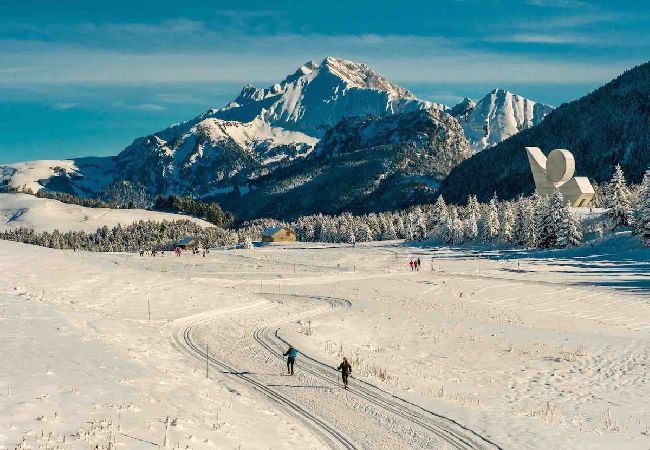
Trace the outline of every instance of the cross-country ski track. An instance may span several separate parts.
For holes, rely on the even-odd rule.
[[[305,383],[299,386],[269,382],[269,374],[235,364],[225,357],[213,345],[206,356],[206,345],[199,336],[202,330],[216,327],[218,322],[225,320],[231,323],[251,315],[269,317],[261,325],[250,327],[247,335],[258,348],[251,353],[268,364],[272,359],[282,371],[284,364],[283,350],[288,344],[278,333],[281,325],[351,306],[349,301],[329,296],[265,294],[265,299],[247,306],[204,313],[175,321],[163,327],[163,332],[177,350],[188,353],[198,360],[218,370],[221,375],[233,378],[259,395],[264,396],[283,412],[304,424],[322,443],[331,448],[353,449],[374,448],[396,448],[396,444],[404,448],[497,449],[501,447],[453,420],[416,405],[363,380],[352,378],[349,391],[342,390],[338,372],[332,367],[301,352],[296,370],[298,376],[288,380]],[[345,403],[352,402],[352,410],[332,418],[327,414],[328,408],[322,406],[328,403],[340,404],[341,395],[346,395]],[[308,309],[273,319],[271,312],[294,302],[309,303]],[[286,389],[314,388],[309,391],[318,395],[314,401],[286,393]],[[370,415],[372,420],[355,420],[357,414]],[[375,429],[360,429],[362,424],[380,426]],[[387,433],[391,435],[391,443],[381,437]],[[381,430],[383,424],[391,424],[387,429]]]

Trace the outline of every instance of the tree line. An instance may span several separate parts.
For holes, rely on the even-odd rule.
[[[41,189],[34,193],[31,188],[19,189],[11,191],[33,195],[39,198],[56,200],[63,203],[92,208],[127,209],[143,209],[189,215],[198,218],[205,220],[218,227],[228,228],[234,223],[234,217],[232,213],[225,211],[216,203],[197,200],[190,197],[182,197],[177,195],[159,196],[152,202],[148,201],[143,191],[127,182],[114,184],[104,192],[110,192],[109,200],[104,200],[105,197],[95,198],[80,197],[73,194],[51,191]]]
[[[616,229],[632,229],[646,245],[650,245],[650,169],[646,171],[640,188],[631,190],[627,185],[622,169],[618,165],[610,182],[602,187],[600,201],[606,209],[604,214],[582,209],[581,217],[577,217],[558,190],[551,196],[540,196],[536,193],[528,197],[521,196],[513,201],[501,201],[494,196],[488,203],[480,203],[475,196],[470,196],[466,205],[447,205],[441,195],[435,203],[396,211],[358,215],[349,214],[303,216],[290,223],[269,219],[259,219],[244,223],[234,230],[218,226],[204,228],[188,220],[155,222],[141,221],[128,226],[102,227],[92,233],[58,231],[38,233],[31,229],[22,228],[0,232],[0,238],[58,249],[78,249],[107,252],[172,249],[181,238],[191,236],[210,247],[240,244],[249,248],[252,241],[261,239],[261,234],[268,226],[283,225],[294,229],[302,241],[315,242],[349,243],[400,239],[409,240],[430,240],[452,245],[467,243],[533,248],[565,248],[579,245],[585,240],[595,239]],[[221,209],[202,210],[201,202],[191,202],[179,197],[172,196],[160,201],[159,207],[174,211],[195,214],[217,214]],[[232,218],[225,213],[225,217],[213,217],[224,225],[231,223]]]

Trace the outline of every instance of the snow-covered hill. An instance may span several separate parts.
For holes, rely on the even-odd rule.
[[[210,227],[214,225],[202,220],[183,215],[136,209],[89,208],[60,202],[56,200],[41,198],[25,194],[0,194],[0,231],[24,227],[40,232],[46,231],[51,232],[57,228],[60,232],[75,231],[93,232],[104,226],[111,228],[119,225],[126,226],[141,220],[163,221],[182,220],[190,220],[204,227]]]
[[[536,102],[502,89],[496,88],[476,103],[467,98],[450,110],[451,114],[458,118],[474,151],[477,152],[493,146],[499,143],[522,130],[530,128],[540,122],[554,107]]]

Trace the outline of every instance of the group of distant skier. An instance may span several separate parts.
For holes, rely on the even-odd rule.
[[[411,271],[419,271],[419,269],[421,265],[421,261],[419,257],[418,258],[410,260],[409,265],[411,269]]]
[[[196,255],[202,254],[203,257],[206,257],[206,254],[209,253],[209,249],[207,247],[200,250],[194,247],[192,250],[193,254]],[[177,246],[174,250],[174,254],[178,257],[180,257],[183,251],[183,247]],[[154,249],[155,250],[151,250],[150,255],[154,257],[158,256],[158,251]],[[139,251],[139,257],[144,257],[146,252],[142,248]],[[160,255],[164,257],[165,252],[161,250]]]
[[[289,376],[294,376],[294,367],[296,359],[299,351],[290,344],[288,350],[282,355],[287,357],[287,371]],[[348,390],[348,380],[349,376],[352,372],[352,367],[346,357],[344,357],[341,363],[337,368],[338,371],[341,371],[343,384],[345,389]]]

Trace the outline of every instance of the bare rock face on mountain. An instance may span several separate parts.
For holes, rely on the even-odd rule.
[[[449,112],[459,120],[474,152],[480,151],[492,147],[523,130],[539,124],[548,113],[553,110],[552,106],[538,103],[502,89],[494,89],[476,104],[467,98],[453,108]]]
[[[383,145],[406,144],[421,150],[422,161],[427,161],[428,174],[440,177],[447,175],[451,169],[471,155],[471,150],[458,121],[450,115],[434,109],[428,109],[378,118],[373,116],[359,117],[342,121],[328,131],[318,144],[316,153],[334,157],[362,149]]]
[[[416,203],[432,201],[439,184],[453,167],[471,155],[471,150],[458,121],[452,116],[434,109],[428,109],[379,117],[371,116],[351,118],[340,122],[329,130],[317,145],[312,157],[299,164],[287,166],[253,181],[251,190],[242,196],[224,194],[213,198],[223,206],[243,219],[265,216],[285,218],[314,213],[365,212],[399,208]]]

